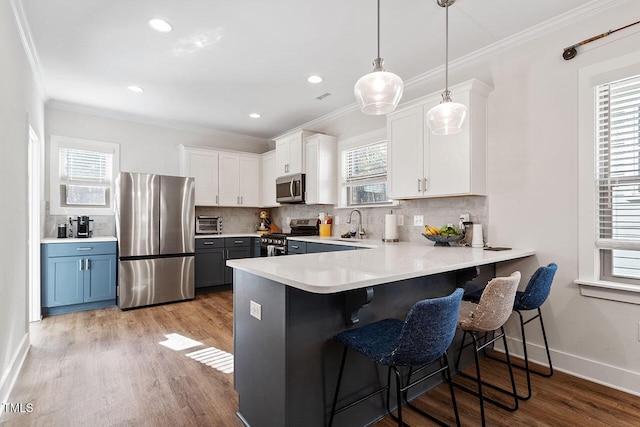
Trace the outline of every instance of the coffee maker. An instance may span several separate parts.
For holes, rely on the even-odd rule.
[[[79,216],[75,219],[70,217],[69,219],[71,231],[71,237],[83,238],[87,238],[92,237],[93,233],[93,220],[86,216]]]

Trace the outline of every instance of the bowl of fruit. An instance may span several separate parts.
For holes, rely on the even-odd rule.
[[[449,223],[440,228],[438,228],[428,225],[425,226],[425,231],[422,235],[431,241],[435,242],[435,246],[450,246],[450,242],[455,242],[460,240],[465,236],[459,232],[459,231],[453,224]]]

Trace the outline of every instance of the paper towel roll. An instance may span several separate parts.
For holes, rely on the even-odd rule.
[[[398,241],[397,214],[385,214],[385,226],[384,237],[383,241]]]
[[[483,224],[473,224],[472,241],[472,242],[471,246],[475,248],[480,248],[484,246],[483,238],[482,225]]]

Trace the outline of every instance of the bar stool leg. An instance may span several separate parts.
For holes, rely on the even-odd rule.
[[[544,341],[548,360],[549,368],[549,374],[538,372],[532,370],[532,372],[541,376],[546,377],[551,377],[553,374],[553,368],[551,360],[550,351],[548,343],[545,329],[540,308],[538,308],[538,314]]]
[[[345,346],[341,362],[338,379],[334,396],[328,427],[331,427],[332,425],[335,414],[338,397],[340,387],[344,369],[345,365],[348,348]]]

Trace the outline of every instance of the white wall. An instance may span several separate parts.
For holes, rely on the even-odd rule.
[[[160,126],[55,108],[46,106],[46,124],[47,146],[51,135],[56,135],[117,143],[120,144],[120,166],[123,171],[177,175],[179,171],[178,145],[183,145],[225,149],[256,153],[267,152],[269,147],[267,141],[259,141],[254,138],[237,136],[222,133],[190,131]]]
[[[43,132],[43,107],[17,31],[10,2],[2,1],[0,5],[0,97],[0,198],[3,204],[0,234],[2,238],[0,242],[0,402],[8,402],[8,394],[29,346],[28,323],[28,276],[27,272],[28,228],[28,131],[30,124],[42,140]]]
[[[578,70],[583,67],[640,50],[640,26],[630,28],[580,48],[578,56],[570,61],[563,60],[561,55],[564,48],[594,35],[629,24],[640,14],[640,2],[627,0],[610,9],[556,30],[514,48],[453,67],[450,77],[452,85],[476,76],[495,88],[489,97],[488,194],[488,239],[517,247],[535,249],[536,257],[503,266],[499,273],[503,275],[520,268],[526,281],[538,266],[554,261],[559,265],[550,298],[543,308],[554,364],[558,369],[640,394],[640,344],[639,339],[640,306],[581,296],[573,282],[578,276],[578,236],[577,232],[578,204]],[[365,118],[355,112],[341,118],[313,122],[308,128],[344,138],[384,126],[378,120]],[[442,90],[442,75],[405,88],[404,102],[422,95]],[[538,345],[533,354],[535,359],[541,360],[541,335],[531,325],[528,339]],[[515,324],[510,323],[509,334],[517,339]]]

